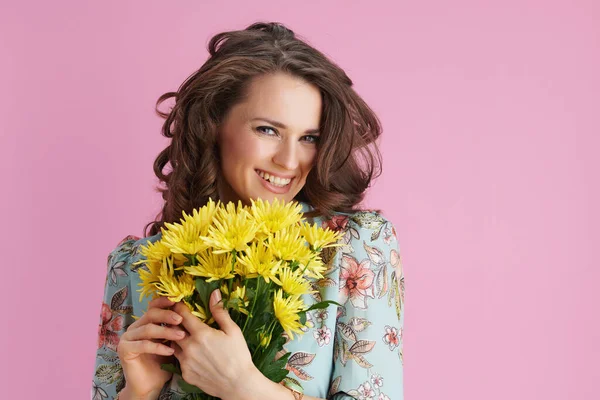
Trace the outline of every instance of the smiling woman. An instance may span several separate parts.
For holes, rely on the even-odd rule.
[[[219,177],[219,198],[224,201],[241,199],[244,203],[249,203],[251,199],[261,198],[267,200],[277,198],[289,201],[293,200],[304,186],[308,175],[316,160],[317,152],[318,131],[321,115],[322,101],[318,87],[292,75],[281,73],[273,73],[254,78],[248,86],[245,101],[232,107],[219,130],[218,139],[222,173]]]
[[[334,211],[353,212],[362,200],[371,181],[381,173],[381,155],[375,143],[382,132],[378,118],[352,87],[352,82],[345,72],[322,53],[297,37],[291,30],[280,24],[256,23],[244,30],[225,32],[215,35],[208,44],[210,58],[180,86],[179,91],[165,93],[157,101],[157,113],[165,118],[162,134],[173,142],[160,153],[154,164],[154,171],[163,186],[161,190],[165,204],[159,217],[148,225],[150,235],[158,234],[164,222],[177,221],[181,214],[206,203],[209,198],[218,199],[221,194],[247,201],[252,195],[248,193],[249,173],[245,170],[244,185],[230,188],[229,178],[235,173],[237,181],[240,171],[224,166],[220,158],[253,142],[246,142],[244,132],[252,131],[280,141],[277,147],[261,140],[260,153],[265,156],[262,144],[277,156],[253,167],[276,177],[292,179],[290,190],[286,193],[273,193],[283,199],[295,199],[309,203],[320,215],[332,215]],[[316,154],[308,172],[305,166],[292,166],[293,172],[288,171],[290,165],[303,161],[309,149],[295,144],[315,143]],[[158,106],[171,97],[177,99],[173,108],[168,114],[158,110]],[[307,175],[299,175],[300,169]],[[224,144],[238,146],[230,148]],[[275,191],[276,185],[269,185]]]
[[[186,383],[198,387],[207,394],[224,399],[360,398],[403,399],[402,331],[404,320],[404,281],[395,229],[391,223],[377,212],[361,210],[360,204],[373,178],[380,174],[380,154],[376,144],[382,130],[377,117],[353,89],[352,82],[343,70],[280,23],[256,23],[244,30],[219,33],[209,43],[210,58],[175,91],[166,93],[157,101],[157,111],[165,120],[161,133],[171,141],[155,160],[154,169],[165,204],[155,220],[146,225],[146,238],[126,236],[110,254],[102,309],[92,397],[96,400],[113,399],[184,399]],[[140,246],[153,246],[162,238],[162,228],[212,201],[251,203],[254,199],[299,201],[305,218],[342,234],[337,246],[322,250],[323,279],[308,278],[312,291],[301,295],[306,306],[328,299],[342,305],[307,312],[300,337],[289,338],[283,349],[291,354],[287,360],[286,388],[265,378],[252,363],[248,347],[238,327],[219,303],[220,291],[214,291],[209,310],[221,329],[210,328],[193,315],[185,298],[177,304],[161,297],[149,301],[134,294],[140,283]],[[172,363],[177,359],[182,375],[161,369],[162,363]],[[174,108],[165,113],[158,110],[160,103],[174,97]],[[300,299],[287,293],[274,308]]]

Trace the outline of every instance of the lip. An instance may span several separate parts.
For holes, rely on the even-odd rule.
[[[272,172],[260,169],[255,169],[256,172],[260,171],[266,173],[267,173],[272,176],[278,177],[282,179],[292,179],[296,176],[292,175],[284,175],[272,173]]]
[[[291,188],[294,178],[290,178],[292,179],[289,184],[284,187],[280,187],[272,185],[269,181],[267,181],[264,179],[256,172],[257,177],[265,188],[270,191],[277,194],[285,194],[289,192]]]

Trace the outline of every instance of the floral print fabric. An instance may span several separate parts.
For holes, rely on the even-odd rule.
[[[344,233],[339,247],[325,249],[322,256],[328,268],[323,279],[311,281],[315,293],[304,298],[307,305],[324,300],[333,300],[343,305],[308,312],[304,334],[286,343],[285,350],[292,353],[287,363],[288,377],[302,386],[306,395],[337,400],[344,399],[403,400],[403,369],[402,336],[404,320],[404,280],[396,233],[392,223],[376,212],[362,211],[352,214],[338,214],[327,220],[317,218],[311,221]],[[143,266],[131,266],[139,257],[138,249],[142,245],[160,238],[159,234],[148,238],[126,237],[109,255],[104,298],[101,308],[95,369],[92,390],[92,400],[114,399],[125,384],[122,370],[116,351],[120,336],[134,320],[133,315],[140,316],[145,312],[149,299],[145,298],[139,301],[137,269]],[[159,400],[186,399],[175,378],[164,386]]]

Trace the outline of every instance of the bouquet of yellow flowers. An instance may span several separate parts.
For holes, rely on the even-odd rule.
[[[145,296],[164,296],[175,302],[183,301],[197,317],[209,325],[218,329],[210,313],[209,297],[213,290],[220,289],[224,306],[241,329],[252,356],[253,363],[269,379],[278,383],[284,380],[288,372],[285,368],[289,353],[276,360],[276,354],[282,350],[286,336],[293,340],[295,334],[301,335],[307,311],[326,307],[336,302],[326,300],[307,307],[301,297],[312,292],[310,279],[321,279],[326,268],[320,256],[322,249],[336,245],[340,234],[302,220],[301,204],[295,203],[252,201],[251,206],[216,203],[212,201],[188,215],[184,212],[180,223],[165,223],[160,240],[141,247],[142,258],[137,262],[146,266],[139,269],[141,281],[140,300]],[[206,396],[199,388],[180,380],[182,389],[198,398]],[[178,366],[169,364],[162,367],[181,376]]]

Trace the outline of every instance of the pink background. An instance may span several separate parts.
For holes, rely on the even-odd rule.
[[[343,66],[384,123],[385,172],[370,194],[368,205],[382,209],[396,225],[404,259],[406,281],[405,360],[406,399],[598,399],[600,377],[599,266],[597,260],[600,192],[598,188],[600,116],[600,3],[594,0],[534,1],[301,1],[174,2],[144,1],[68,1],[3,2],[0,8],[0,167],[4,173],[0,198],[4,227],[1,232],[3,284],[0,294],[4,310],[0,332],[0,385],[3,399],[88,398],[92,379],[97,329],[108,252],[127,234],[138,234],[159,209],[160,199],[154,192],[153,159],[166,143],[158,133],[162,122],[153,112],[155,100],[163,93],[174,89],[206,59],[206,43],[211,35],[264,19],[284,22]]]

